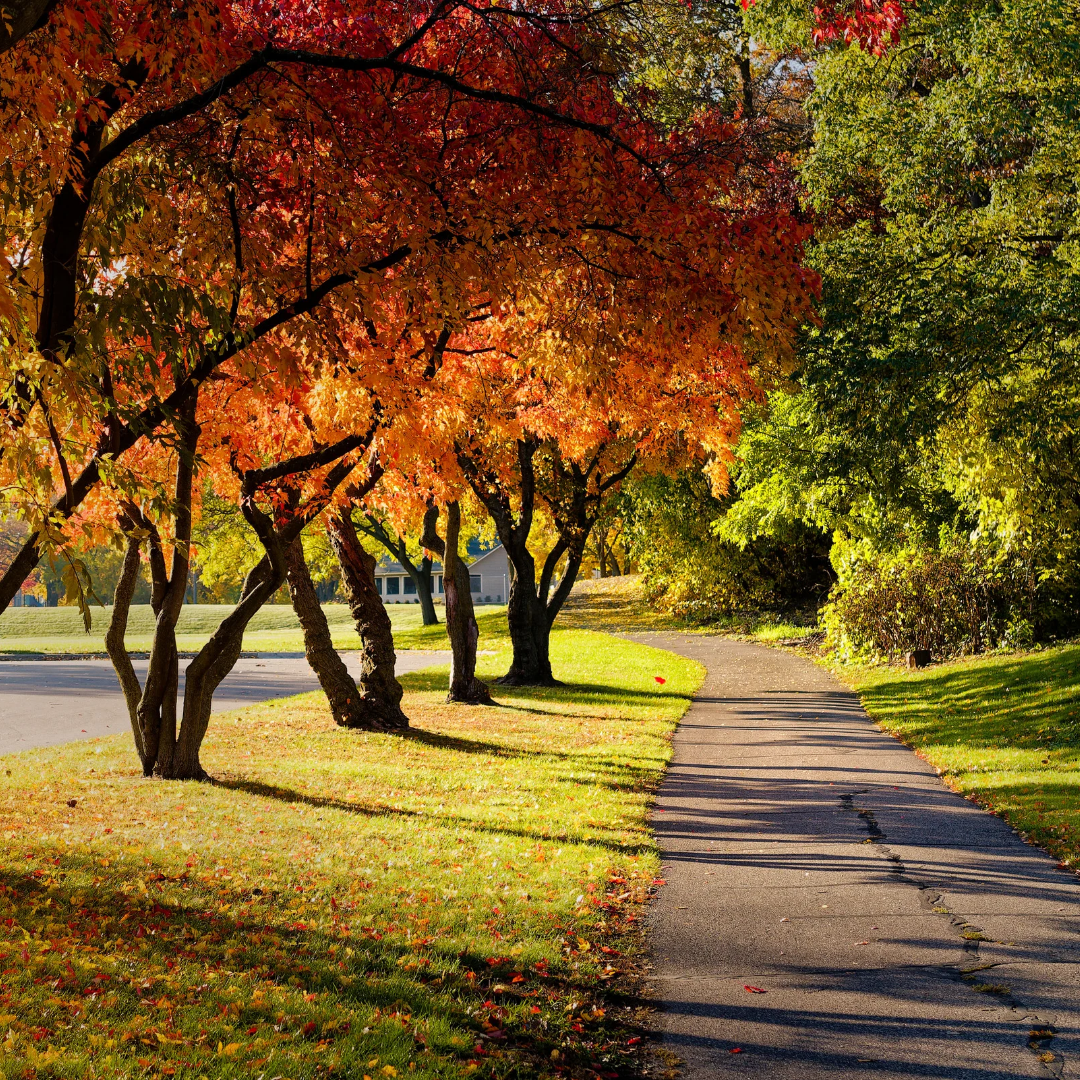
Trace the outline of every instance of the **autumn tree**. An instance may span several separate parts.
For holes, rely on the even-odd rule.
[[[439,281],[439,321],[479,279],[490,285],[492,244],[513,240],[524,255],[530,240],[566,247],[589,230],[622,228],[636,208],[619,193],[669,199],[671,156],[574,44],[593,18],[588,5],[485,8],[437,0],[424,4],[382,2],[330,11],[315,23],[302,5],[184,4],[171,13],[134,0],[121,5],[58,4],[46,26],[0,56],[0,78],[10,144],[1,241],[11,267],[0,306],[6,328],[3,469],[22,478],[15,504],[31,524],[31,536],[0,582],[0,603],[6,604],[44,549],[62,542],[64,523],[140,439],[155,437],[215,373],[288,325],[302,324],[335,292],[362,311],[389,284],[403,296],[418,282]]]

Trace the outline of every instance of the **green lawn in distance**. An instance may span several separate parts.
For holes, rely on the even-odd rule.
[[[104,637],[112,609],[92,607],[92,630],[88,635],[83,629],[81,615],[76,607],[9,608],[0,615],[0,652],[23,653],[104,653]],[[244,650],[264,652],[303,652],[303,640],[292,605],[267,605],[255,615],[245,635]],[[444,626],[422,627],[419,605],[388,605],[397,648],[438,649],[447,648]],[[185,605],[176,628],[181,651],[198,651],[232,608],[227,605]],[[342,604],[326,604],[324,608],[336,648],[348,650],[361,647],[348,608]],[[149,605],[133,605],[125,641],[132,651],[149,651],[154,620]],[[505,635],[505,606],[482,606],[476,610],[482,633]],[[436,609],[442,619],[442,607]]]
[[[869,715],[888,731],[897,735],[940,771],[950,785],[1004,816],[1012,825],[1067,864],[1080,867],[1080,646],[1075,644],[1030,654],[974,658],[915,671],[892,668],[848,668],[839,672],[858,692]]]
[[[336,728],[321,693],[267,703],[212,718],[203,754],[212,785],[143,780],[127,734],[4,757],[0,784],[0,956],[8,956],[1,1002],[6,1076],[231,1078],[340,1076],[376,1080],[512,1079],[628,1074],[642,1034],[614,1012],[639,957],[641,912],[660,866],[646,816],[670,750],[670,734],[702,678],[700,665],[658,650],[589,632],[555,630],[551,641],[555,674],[572,685],[555,689],[497,688],[497,707],[446,705],[444,675],[406,674],[404,706],[415,727],[403,737]],[[483,678],[506,669],[508,650],[480,658]]]

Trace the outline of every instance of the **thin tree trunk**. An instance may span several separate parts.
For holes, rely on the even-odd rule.
[[[422,545],[442,556],[444,568],[444,596],[447,632],[452,652],[451,672],[448,702],[491,704],[492,700],[488,686],[475,676],[476,658],[479,631],[472,602],[468,567],[459,556],[460,505],[456,500],[447,507],[447,534],[445,542],[436,534],[437,508],[433,508],[425,515]]]
[[[141,540],[134,536],[129,536],[121,573],[114,593],[113,610],[105,640],[106,649],[118,678],[128,711],[137,752],[145,774],[149,776],[155,763],[147,758],[144,739],[138,716],[138,708],[143,692],[125,644],[125,638],[131,603],[138,580]]]
[[[414,584],[421,609],[422,622],[425,626],[438,624],[438,618],[435,610],[432,583],[432,566],[430,558],[423,558],[418,566],[409,558],[407,541],[395,532],[390,530],[384,522],[370,512],[364,512],[359,529],[365,535],[377,541],[399,562]]]
[[[362,642],[360,686],[361,693],[360,704],[362,721],[356,726],[375,731],[397,732],[408,728],[409,722],[400,707],[403,691],[395,676],[396,655],[394,651],[392,629],[388,613],[378,594],[374,574],[377,560],[362,547],[351,517],[350,508],[346,506],[328,521],[328,534],[340,566],[343,590]]]
[[[422,624],[426,626],[435,625],[439,622],[434,603],[432,564],[430,559],[424,558],[421,563],[414,578],[417,586],[417,592],[422,614]]]
[[[360,703],[360,692],[347,667],[336,650],[304,556],[301,537],[297,537],[286,549],[287,579],[293,606],[303,630],[306,656],[310,666],[317,676],[330,704],[334,722],[343,727],[360,727],[363,719]]]
[[[223,621],[186,670],[183,718],[168,776],[173,779],[206,779],[207,775],[200,764],[200,749],[208,727],[213,695],[221,681],[233,668],[241,653],[244,633],[251,619],[284,582],[285,572],[283,560],[276,566],[268,553],[248,574],[237,606]]]

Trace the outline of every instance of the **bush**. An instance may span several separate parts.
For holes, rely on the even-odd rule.
[[[1016,554],[1004,556],[988,546],[954,539],[937,550],[920,549],[864,562],[849,574],[843,586],[836,586],[822,616],[828,643],[842,655],[897,655],[916,650],[928,650],[937,657],[978,652],[1001,645],[1020,647],[1032,643],[1038,584],[1029,561]]]
[[[835,579],[828,561],[829,537],[820,530],[796,524],[780,537],[759,537],[744,546],[717,536],[717,527],[736,496],[715,497],[705,476],[690,470],[676,477],[654,476],[638,480],[627,490],[625,502],[631,551],[640,569],[647,598],[655,606],[691,623],[705,624],[743,613],[784,612],[817,607]]]

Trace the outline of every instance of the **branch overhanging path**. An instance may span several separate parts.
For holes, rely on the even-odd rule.
[[[717,638],[670,634],[635,634],[628,637],[697,659],[709,668],[706,680],[676,733],[674,759],[658,797],[653,822],[663,857],[663,887],[649,915],[654,968],[650,982],[662,1043],[684,1060],[686,1080],[752,1075],[784,1080],[891,1076],[995,1079],[1080,1075],[1080,881],[1016,834],[1006,823],[947,789],[927,764],[868,720],[856,696],[811,662],[777,649]]]

